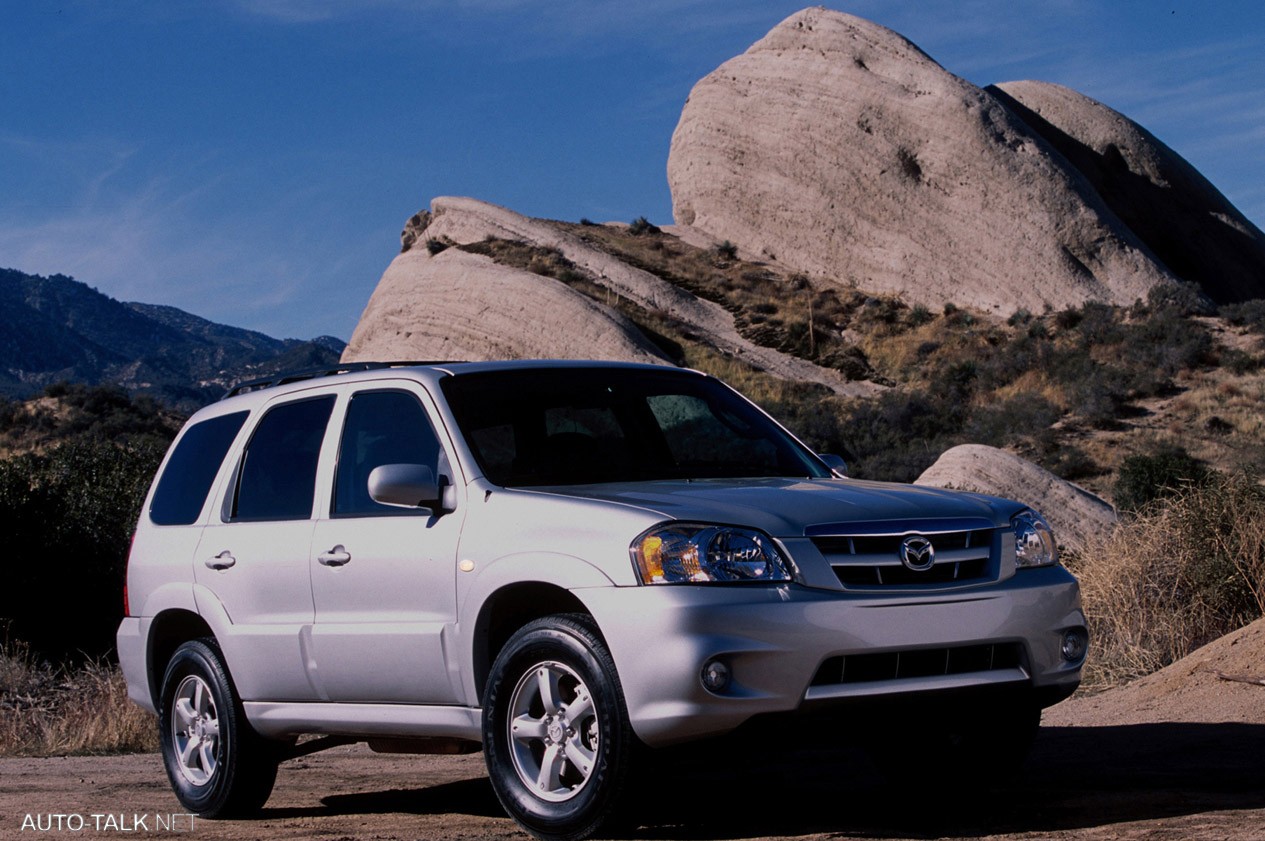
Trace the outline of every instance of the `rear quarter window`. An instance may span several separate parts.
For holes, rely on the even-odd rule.
[[[204,505],[212,483],[230,446],[246,420],[248,413],[243,411],[214,417],[191,426],[180,439],[167,462],[152,499],[149,512],[150,521],[158,525],[189,525],[196,521]]]

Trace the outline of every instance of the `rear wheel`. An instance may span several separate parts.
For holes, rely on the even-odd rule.
[[[496,659],[489,677],[483,724],[486,761],[493,786],[505,810],[530,832],[545,839],[579,839],[589,836],[613,818],[627,782],[635,742],[613,660],[589,618],[578,613],[544,618],[527,624],[512,637]]]
[[[160,703],[160,743],[168,777],[179,802],[192,813],[209,818],[240,815],[256,811],[267,801],[275,781],[279,757],[278,746],[260,737],[249,726],[219,650],[209,639],[184,643],[174,652],[164,675]]]

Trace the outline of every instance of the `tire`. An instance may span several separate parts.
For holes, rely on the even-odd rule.
[[[632,774],[633,756],[639,744],[632,732],[622,690],[613,660],[590,618],[582,614],[564,614],[531,621],[512,636],[493,663],[485,694],[483,720],[485,756],[492,785],[504,809],[524,828],[538,838],[565,841],[586,838],[620,817],[619,806]]]
[[[243,816],[258,811],[270,796],[276,777],[280,754],[276,745],[260,737],[249,725],[219,650],[211,640],[197,640],[184,643],[175,651],[165,670],[160,697],[159,735],[166,772],[179,802],[190,812],[204,818]]]

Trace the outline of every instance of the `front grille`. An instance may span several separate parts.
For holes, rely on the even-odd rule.
[[[833,567],[840,582],[846,586],[860,587],[867,586],[885,586],[943,584],[973,581],[987,577],[988,559],[984,558],[964,562],[940,563],[925,571],[913,571],[903,566],[859,566],[839,565]]]
[[[840,583],[848,589],[867,589],[897,586],[920,587],[966,584],[995,579],[997,572],[993,559],[994,529],[990,523],[985,527],[976,527],[979,520],[963,523],[964,528],[954,529],[946,523],[936,524],[946,530],[918,532],[904,529],[890,534],[877,534],[872,531],[848,534],[849,523],[833,527],[818,527],[810,538],[832,567]],[[912,569],[902,561],[902,541],[911,536],[924,537],[934,549],[934,564],[927,570]],[[843,533],[820,533],[828,528],[838,528]],[[852,524],[864,527],[882,524]]]
[[[821,664],[812,682],[813,686],[867,683],[877,681],[919,678],[1013,669],[1022,667],[1022,646],[1018,643],[999,643],[830,657]]]

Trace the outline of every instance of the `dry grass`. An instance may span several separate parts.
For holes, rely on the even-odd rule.
[[[1079,577],[1093,640],[1093,655],[1086,667],[1085,686],[1092,691],[1108,688],[1164,667],[1201,646],[1265,614],[1265,537],[1258,525],[1265,520],[1265,490],[1248,476],[1216,476],[1200,487],[1191,488],[1172,498],[1157,502],[1123,524],[1109,537],[1087,547],[1080,558],[1069,559],[1069,566]]]
[[[153,717],[128,700],[125,682],[118,668],[100,663],[90,663],[76,668],[54,667],[35,658],[21,645],[0,646],[0,756],[35,756],[140,752],[157,750],[156,732]]]

